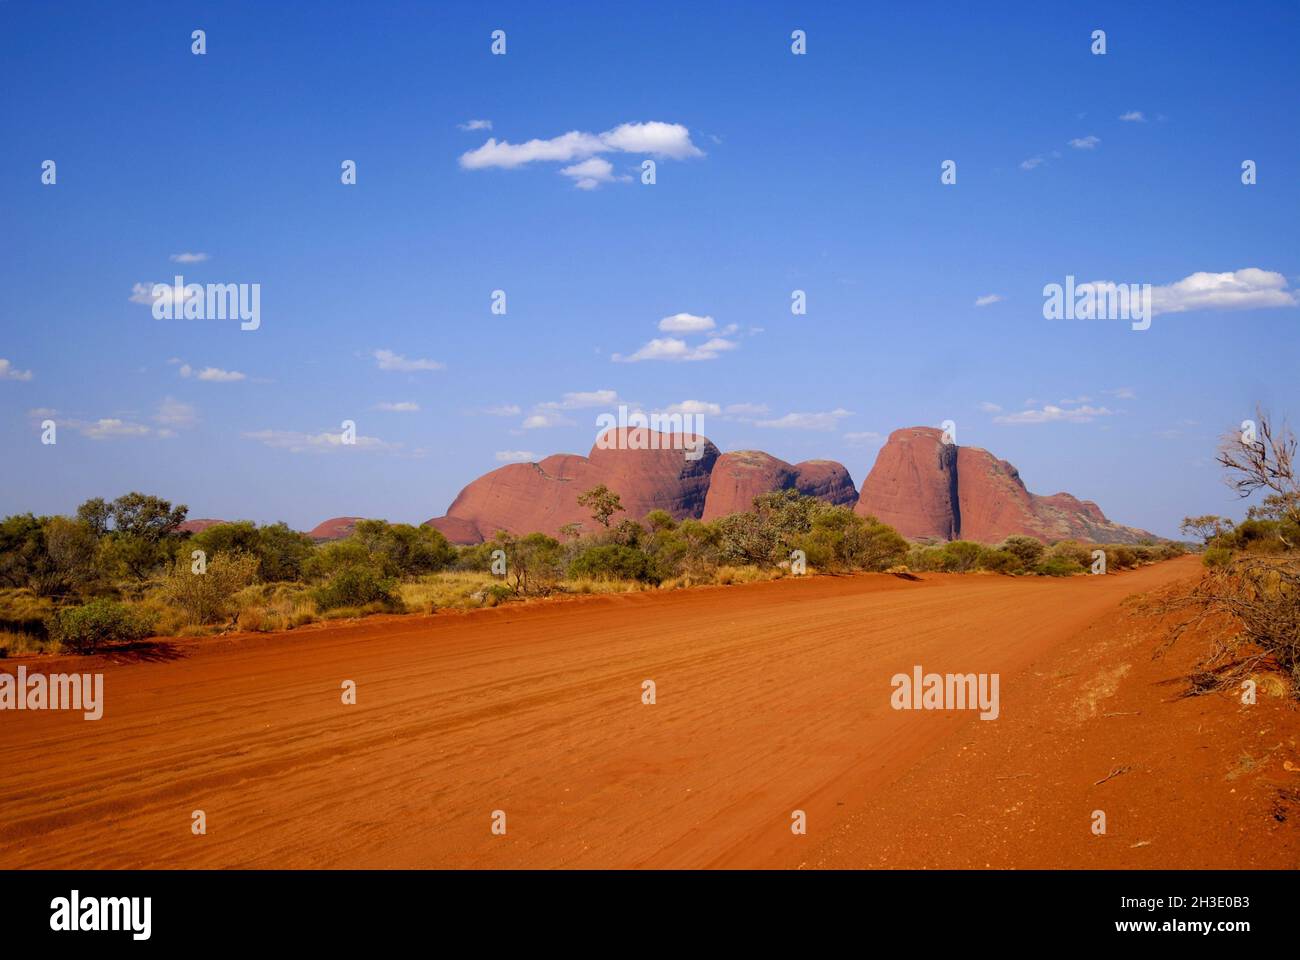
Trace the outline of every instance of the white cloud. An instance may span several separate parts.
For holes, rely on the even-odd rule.
[[[975,306],[981,307],[1002,301],[1003,297],[998,294],[988,294],[978,297],[975,301]]]
[[[197,371],[187,363],[183,363],[178,370],[181,377],[186,378],[193,377],[201,381],[210,382],[235,382],[245,380],[246,376],[243,372],[225,370],[213,367],[207,367]]]
[[[418,403],[410,401],[404,401],[400,402],[381,402],[375,405],[374,409],[379,411],[390,412],[419,412],[420,408]]]
[[[1119,399],[1136,399],[1136,393],[1134,389],[1130,387],[1121,387],[1101,392]]]
[[[1118,119],[1122,121],[1143,123],[1147,121],[1142,111],[1133,110],[1120,115]]]
[[[556,412],[537,412],[526,417],[520,427],[526,430],[547,428],[574,425],[574,421]]]
[[[658,328],[661,332],[676,333],[699,333],[714,330],[715,322],[712,316],[699,316],[683,312],[659,320]]]
[[[986,413],[998,413],[1002,411],[1002,407],[998,404],[987,401],[984,401],[979,404],[980,411]]]
[[[715,403],[695,400],[685,400],[678,403],[671,404],[659,412],[670,414],[721,416],[723,407]]]
[[[170,255],[169,259],[174,262],[181,263],[196,263],[206,261],[210,259],[210,255],[204,252],[184,252]]]
[[[353,444],[343,444],[343,434],[334,432],[324,432],[313,434],[295,431],[265,429],[243,433],[244,438],[255,440],[266,446],[295,453],[313,452],[325,453],[349,450],[381,452],[397,450],[401,445],[358,434]]]
[[[738,346],[737,342],[716,337],[696,346],[690,346],[683,340],[676,338],[654,338],[630,355],[613,354],[612,359],[616,362],[632,363],[649,360],[679,361],[699,361],[716,359],[720,353],[734,349]]]
[[[830,431],[836,429],[838,422],[845,417],[851,416],[851,412],[842,408],[838,408],[832,411],[811,413],[790,413],[776,419],[755,421],[755,425],[761,427],[815,431]]]
[[[1099,137],[1090,135],[1080,138],[1074,138],[1069,141],[1069,145],[1077,149],[1084,149],[1089,150],[1093,149],[1101,142]]]
[[[491,130],[493,126],[492,121],[487,119],[473,119],[464,123],[458,124],[459,129],[466,131]]]
[[[769,413],[769,408],[766,404],[746,403],[729,404],[724,409],[724,415],[741,419],[748,417],[754,417],[763,415]]]
[[[434,371],[445,369],[445,364],[440,362],[426,359],[409,359],[390,350],[384,349],[376,349],[372,354],[380,370],[401,372]]]
[[[1195,310],[1242,310],[1297,306],[1300,302],[1295,292],[1287,289],[1287,280],[1281,273],[1254,268],[1247,268],[1223,273],[1197,272],[1172,284],[1152,287],[1152,314],[1180,313]]]
[[[1080,406],[1068,409],[1055,405],[1047,404],[1040,408],[1025,410],[1018,413],[1001,415],[994,418],[994,422],[1015,425],[1061,422],[1082,423],[1090,422],[1098,417],[1114,415],[1115,412],[1104,407]]]
[[[508,450],[504,451],[497,451],[494,458],[499,462],[507,463],[516,462],[532,462],[542,459],[535,453],[530,451],[520,450]]]
[[[575,164],[561,169],[561,174],[573,178],[577,188],[585,190],[593,190],[603,183],[609,183],[618,180],[628,180],[632,178],[625,176],[616,178],[613,174],[613,167],[610,162],[600,157],[592,157]]]
[[[704,155],[692,142],[688,129],[680,124],[651,121],[643,123],[626,123],[599,134],[580,131],[571,131],[550,139],[535,139],[517,144],[491,137],[482,146],[460,155],[459,164],[463,169],[472,170],[492,168],[514,169],[535,162],[552,162],[573,164],[560,172],[575,179],[579,187],[590,190],[600,183],[613,181],[612,167],[606,160],[597,165],[584,162],[602,153],[613,152],[650,154],[660,158],[683,159]]]
[[[619,402],[617,391],[610,389],[603,389],[592,391],[570,392],[563,393],[561,401],[549,401],[539,405],[541,409],[564,410],[584,409],[612,405]]]
[[[843,436],[844,441],[851,446],[868,446],[881,442],[884,438],[882,434],[874,431],[863,431],[846,433]]]
[[[1036,156],[1025,160],[1020,163],[1020,168],[1023,170],[1033,170],[1044,162],[1043,158],[1040,156]]]
[[[19,370],[13,367],[8,359],[0,358],[0,380],[10,379],[20,381],[29,381],[33,379],[33,373],[29,370]]]

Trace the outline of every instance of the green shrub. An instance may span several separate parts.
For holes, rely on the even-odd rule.
[[[1046,550],[1046,546],[1039,539],[1026,535],[1013,535],[1006,538],[998,549],[1008,551],[1015,555],[1020,560],[1022,568],[1032,568],[1041,560]]]
[[[1074,540],[1062,540],[1052,545],[1046,554],[1046,560],[1059,559],[1073,562],[1082,568],[1089,569],[1092,562],[1092,552],[1090,548]]]
[[[996,549],[994,550],[985,550],[979,560],[979,567],[994,573],[1013,574],[1023,571],[1024,565],[1019,555],[1007,549]]]
[[[1233,553],[1230,549],[1220,546],[1212,546],[1205,550],[1203,557],[1203,564],[1208,567],[1214,568],[1225,567],[1233,560]]]
[[[312,591],[312,597],[320,611],[346,607],[364,607],[374,603],[392,610],[401,610],[402,604],[396,590],[396,579],[383,576],[383,571],[373,566],[354,565],[340,568],[331,575],[327,582]]]
[[[1060,556],[1049,556],[1034,567],[1034,573],[1045,576],[1070,576],[1085,572],[1085,567],[1075,560]]]
[[[256,556],[240,553],[219,553],[206,559],[204,573],[195,572],[193,559],[187,553],[179,557],[164,579],[161,593],[164,602],[181,611],[191,626],[213,623],[232,613],[234,609],[233,600],[236,594],[254,581],[260,562]]]
[[[91,653],[106,643],[139,641],[152,634],[156,621],[155,617],[147,611],[122,603],[106,599],[98,599],[83,605],[63,608],[56,613],[50,625],[50,634],[68,649],[80,653]]]
[[[1106,566],[1108,571],[1127,569],[1136,566],[1138,562],[1138,556],[1134,549],[1123,546],[1111,546],[1104,549],[1106,560]]]
[[[604,580],[634,580],[648,582],[659,582],[651,557],[639,549],[618,544],[607,544],[589,548],[577,556],[569,565],[569,577],[585,577]]]
[[[941,556],[939,560],[939,569],[945,572],[968,572],[976,568],[985,549],[980,543],[959,540],[950,542],[941,548]]]

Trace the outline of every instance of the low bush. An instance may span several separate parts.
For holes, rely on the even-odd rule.
[[[372,566],[355,565],[343,567],[334,572],[327,582],[312,591],[312,597],[319,610],[323,612],[340,608],[357,608],[377,604],[385,609],[397,611],[402,609],[402,601],[397,592],[397,581],[393,578],[385,577],[382,571]]]
[[[98,599],[85,604],[61,609],[52,617],[49,634],[66,648],[77,653],[91,653],[108,643],[137,641],[152,635],[156,620],[146,612],[130,605],[106,599]]]
[[[1066,576],[1071,576],[1085,572],[1085,567],[1075,560],[1060,556],[1050,556],[1035,566],[1034,572],[1040,575],[1057,577]]]
[[[584,577],[607,580],[633,580],[647,582],[657,582],[661,578],[656,575],[652,558],[642,551],[633,547],[615,544],[606,544],[587,549],[570,562],[568,572],[569,577]]]

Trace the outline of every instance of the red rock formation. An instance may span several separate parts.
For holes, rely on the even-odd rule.
[[[956,539],[960,528],[960,511],[957,494],[957,451],[955,446],[941,442],[942,430],[926,427],[913,427],[894,431],[878,455],[874,466],[864,482],[855,511],[861,515],[873,515],[909,538],[945,540]]]
[[[940,429],[915,427],[895,431],[881,450],[864,486],[855,512],[874,515],[909,538],[941,540],[963,539],[995,544],[1013,533],[1033,536],[1047,542],[1068,538],[1103,543],[1131,543],[1154,535],[1109,521],[1094,502],[1079,500],[1066,493],[1043,497],[1028,492],[1015,467],[980,448],[942,444]]]
[[[308,532],[308,536],[318,543],[346,539],[354,532],[356,523],[365,518],[357,517],[338,517],[324,521]]]
[[[616,520],[628,517],[637,519],[658,508],[678,519],[702,515],[711,470],[720,452],[704,437],[666,435],[639,427],[609,431],[585,457],[569,454],[553,455],[537,463],[511,464],[487,473],[464,488],[443,516],[427,521],[458,544],[491,539],[499,529],[518,534],[538,531],[557,537],[564,526],[578,523],[585,532],[597,527],[588,509],[577,504],[577,496],[601,484],[618,494],[626,512],[614,515]],[[699,457],[687,459],[698,448]]]
[[[177,529],[179,533],[198,534],[211,527],[224,524],[230,522],[219,519],[213,519],[203,518],[199,519],[188,520],[179,525]]]
[[[722,454],[714,465],[701,519],[707,521],[731,514],[750,510],[755,497],[765,493],[795,487],[798,472],[792,465],[761,451],[743,450]]]
[[[818,497],[836,505],[853,506],[858,495],[847,469],[837,462],[826,460],[812,460],[793,465],[761,451],[744,450],[721,454],[713,468],[702,518],[706,521],[731,514],[750,510],[755,497],[768,492],[795,488],[802,494]]]

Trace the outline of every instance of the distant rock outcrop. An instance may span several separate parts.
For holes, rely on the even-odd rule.
[[[614,519],[638,519],[659,508],[676,518],[710,520],[751,509],[754,498],[768,492],[790,489],[875,516],[911,540],[971,539],[993,544],[1012,534],[1028,534],[1049,542],[1065,538],[1127,544],[1153,535],[1108,521],[1096,504],[1062,493],[1043,497],[1027,491],[1015,467],[982,449],[943,443],[940,429],[916,426],[895,431],[881,450],[859,496],[846,467],[831,460],[809,460],[794,465],[761,451],[745,450],[723,454],[704,437],[675,438],[641,428],[611,431],[586,456],[556,454],[535,463],[514,463],[489,472],[463,488],[445,515],[426,521],[456,544],[474,544],[490,539],[500,530],[520,535],[537,531],[556,537],[569,524],[589,533],[596,526],[588,509],[577,504],[579,494],[603,484],[618,495],[626,511]],[[690,460],[682,446],[697,443],[699,456]],[[319,526],[312,537],[327,527],[351,521],[344,517]]]
[[[220,525],[230,522],[226,520],[203,518],[199,519],[188,520],[182,523],[176,528],[179,533],[198,534],[211,527]]]
[[[1015,533],[1033,536],[1047,542],[1068,539],[1106,543],[1132,543],[1155,536],[1149,532],[1111,522],[1092,501],[1082,501],[1065,492],[1047,496],[1029,493],[1014,466],[983,449],[944,443],[940,429],[913,426],[892,432],[864,483],[855,511],[862,515],[873,515],[911,539],[947,540],[962,539],[994,544]]]
[[[722,454],[713,466],[701,520],[707,521],[731,514],[750,510],[755,497],[768,492],[790,489],[839,505],[852,506],[858,495],[846,468],[833,461],[815,460],[793,465],[761,451],[744,450]]]
[[[427,521],[455,543],[466,544],[491,539],[499,529],[518,534],[539,531],[556,537],[565,525],[575,524],[588,533],[595,527],[588,509],[577,504],[578,495],[602,483],[617,494],[626,511],[614,517],[640,519],[653,510],[664,510],[676,519],[707,519],[749,509],[755,496],[769,491],[791,488],[846,506],[856,501],[856,491],[845,467],[830,461],[814,461],[793,465],[755,450],[723,454],[704,437],[662,434],[642,428],[624,428],[605,435],[585,457],[568,454],[552,455],[537,463],[511,464],[488,473],[464,487],[445,515]]]
[[[337,517],[321,522],[307,534],[310,538],[319,543],[345,539],[353,534],[357,522],[366,518],[356,517]]]

